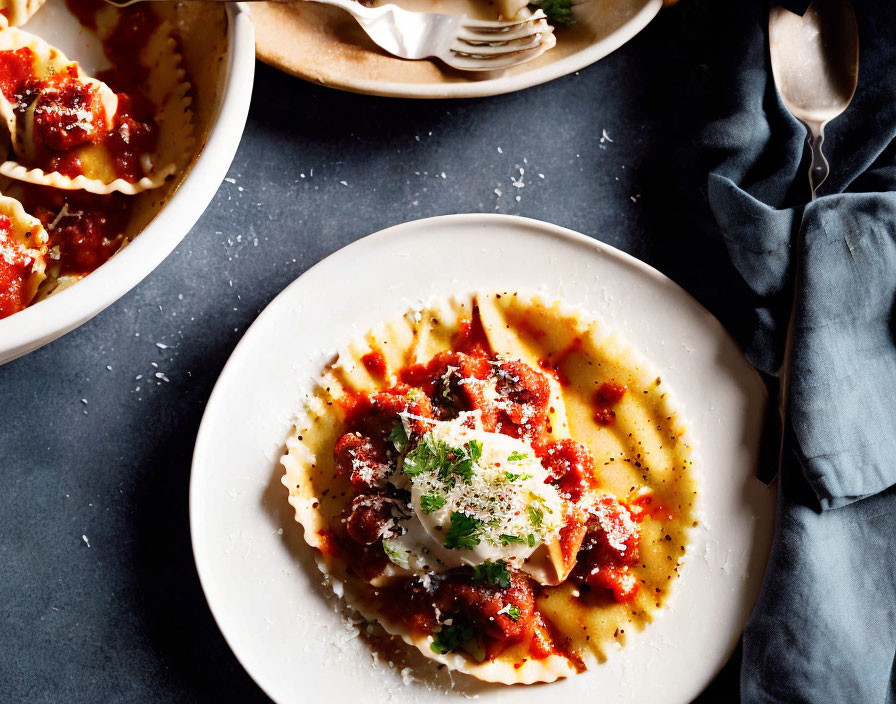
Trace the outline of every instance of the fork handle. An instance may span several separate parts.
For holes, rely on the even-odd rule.
[[[364,28],[368,22],[376,19],[385,12],[389,12],[389,6],[371,7],[364,6],[356,0],[307,0],[305,1],[334,6],[343,9],[354,17]]]

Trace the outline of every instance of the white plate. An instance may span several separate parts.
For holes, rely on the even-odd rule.
[[[482,702],[542,702],[545,695],[568,701],[642,702],[656,704],[688,702],[704,688],[730,655],[758,593],[771,539],[775,492],[753,479],[764,398],[762,383],[721,325],[674,282],[634,258],[582,235],[538,221],[499,215],[458,215],[416,221],[385,230],[346,247],[312,268],[280,294],[251,326],[227,363],[208,403],[195,446],[190,491],[191,529],[197,569],[210,607],[228,643],[251,676],[276,702],[386,701],[393,695],[403,702],[425,701],[447,676],[419,655],[406,660],[422,666],[404,673],[383,663],[335,610],[287,503],[278,462],[293,411],[334,351],[352,337],[434,295],[497,289],[539,290],[598,312],[654,362],[675,394],[699,447],[703,527],[694,531],[694,544],[669,609],[605,663],[579,676],[547,686],[517,687],[484,684],[456,674],[454,696],[478,694]]]
[[[131,289],[160,264],[188,233],[213,198],[236,152],[247,117],[254,74],[254,37],[251,21],[245,11],[230,4],[225,82],[220,90],[217,114],[203,150],[174,194],[162,209],[135,239],[96,270],[74,285],[0,321],[0,364],[10,361],[55,339],[84,323]],[[44,7],[23,27],[68,52],[70,57],[81,60],[88,71],[105,61],[61,1],[57,0]]]
[[[289,73],[323,85],[366,94],[410,98],[465,98],[497,95],[531,87],[580,70],[613,52],[641,31],[660,11],[663,0],[585,0],[576,6],[577,26],[557,29],[557,45],[534,60],[501,72],[462,72],[449,69],[436,60],[408,61],[388,55],[370,41],[352,18],[340,9],[315,3],[252,3],[251,10],[256,27],[257,52],[260,59]],[[393,2],[408,10],[470,15],[494,20],[494,8],[482,0],[375,0],[375,4]]]

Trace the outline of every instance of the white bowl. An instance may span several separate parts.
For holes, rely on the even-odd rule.
[[[87,321],[134,287],[164,260],[188,233],[212,200],[235,155],[247,117],[252,90],[255,62],[254,33],[249,15],[240,6],[228,5],[229,19],[225,78],[219,94],[217,113],[201,153],[176,191],[161,210],[134,240],[88,276],[74,285],[0,321],[0,364],[10,361],[56,339]]]

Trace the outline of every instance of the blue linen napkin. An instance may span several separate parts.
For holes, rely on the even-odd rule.
[[[729,9],[729,19],[740,29],[730,51],[735,58],[716,103],[719,119],[707,126],[702,139],[713,159],[706,195],[733,262],[750,291],[757,322],[747,356],[760,371],[774,375],[780,367],[790,307],[794,250],[790,249],[798,227],[805,227],[804,274],[796,312],[791,397],[791,422],[795,448],[781,474],[775,542],[759,601],[744,634],[741,694],[744,702],[896,703],[896,383],[896,66],[896,4],[854,0],[860,31],[859,87],[848,111],[828,126],[825,147],[832,173],[810,205],[804,127],[785,110],[774,87],[767,51],[768,4],[751,0]]]

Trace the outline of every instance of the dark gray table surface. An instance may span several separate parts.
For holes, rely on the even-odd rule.
[[[567,226],[632,253],[678,280],[740,337],[746,332],[746,318],[738,306],[738,280],[711,231],[702,190],[706,179],[694,146],[712,108],[705,86],[712,80],[716,43],[709,2],[691,0],[667,11],[621,50],[577,74],[515,94],[480,100],[418,102],[351,95],[311,85],[259,65],[250,116],[239,152],[212,205],[176,251],[140,285],[93,320],[59,340],[0,369],[0,611],[0,700],[14,702],[265,701],[264,696],[230,653],[203,599],[192,559],[187,501],[192,445],[208,396],[233,347],[264,306],[293,279],[330,253],[367,234],[404,221],[446,213],[491,212],[519,214]],[[737,654],[701,700],[737,699]]]

